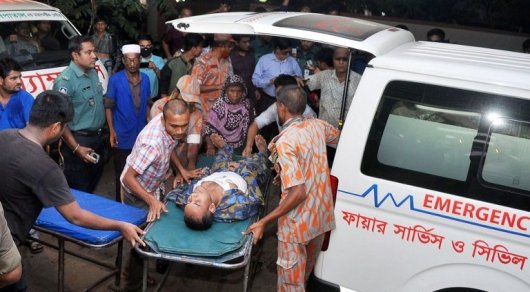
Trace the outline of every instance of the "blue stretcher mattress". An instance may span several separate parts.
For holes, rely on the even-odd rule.
[[[102,245],[108,243],[122,235],[119,231],[106,231],[89,229],[71,224],[54,208],[44,208],[35,222],[36,226],[70,237],[91,245]],[[140,225],[146,222],[147,215],[147,211],[142,209],[127,205],[96,195],[72,189],[72,193],[82,208],[104,217],[117,220],[128,222],[136,225]]]
[[[214,222],[210,229],[203,231],[197,231],[189,229],[184,222],[183,210],[179,208],[172,202],[168,202],[167,207],[169,212],[162,215],[160,219],[153,223],[151,227],[149,228],[145,237],[146,243],[158,253],[178,254],[182,255],[211,257],[220,256],[233,251],[239,248],[244,244],[246,235],[241,234],[251,225],[255,218],[229,223]]]

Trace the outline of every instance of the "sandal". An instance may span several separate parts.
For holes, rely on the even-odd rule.
[[[37,254],[42,252],[43,250],[43,245],[35,241],[29,241],[30,252],[33,254]]]

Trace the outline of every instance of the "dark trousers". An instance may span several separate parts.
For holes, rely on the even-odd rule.
[[[131,150],[119,149],[115,149],[114,152],[114,160],[115,182],[115,197],[116,201],[121,202],[121,186],[120,177],[123,170],[126,164],[126,160],[128,156],[131,152]]]
[[[90,193],[92,193],[96,187],[102,174],[104,161],[103,157],[104,147],[103,135],[99,134],[91,135],[83,135],[73,132],[76,141],[82,146],[92,148],[97,153],[101,155],[99,162],[97,164],[87,163],[77,157],[68,146],[64,142],[61,148],[61,152],[64,158],[64,173],[70,187],[79,190]]]

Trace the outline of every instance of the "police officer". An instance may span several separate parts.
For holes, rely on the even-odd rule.
[[[64,172],[70,187],[87,192],[93,192],[101,176],[103,167],[103,159],[98,161],[97,156],[103,153],[104,147],[104,139],[102,132],[105,122],[103,91],[95,66],[97,59],[95,52],[95,46],[90,36],[77,36],[69,41],[69,51],[71,55],[71,61],[69,65],[59,76],[54,83],[53,89],[66,94],[71,97],[74,107],[74,118],[68,125],[63,135],[64,142],[61,147],[61,153],[64,159]]]

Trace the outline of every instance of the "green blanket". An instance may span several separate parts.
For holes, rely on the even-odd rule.
[[[169,212],[162,215],[160,220],[153,223],[145,238],[149,245],[160,253],[166,253],[197,256],[220,256],[240,248],[243,245],[246,235],[241,234],[252,224],[252,219],[230,223],[214,222],[211,228],[205,231],[197,231],[189,229],[184,223],[183,210],[177,208],[174,203],[170,202],[166,205]]]

